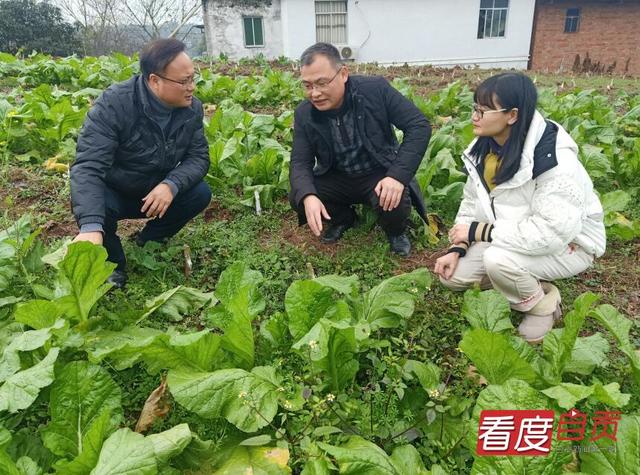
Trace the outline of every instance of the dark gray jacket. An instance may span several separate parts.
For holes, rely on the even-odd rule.
[[[175,184],[178,192],[189,189],[202,180],[209,168],[208,144],[204,134],[202,103],[194,97],[191,106],[174,110],[169,130],[165,134],[160,126],[151,118],[146,88],[142,76],[135,76],[127,81],[110,86],[98,99],[88,113],[78,138],[76,158],[70,170],[72,207],[78,224],[104,224],[105,212],[104,190],[107,186],[130,198],[139,199],[165,179]]]
[[[418,108],[380,76],[361,76],[353,75],[348,80],[347,93],[351,95],[351,102],[355,109],[356,125],[363,140],[365,149],[380,165],[387,169],[386,175],[396,179],[410,188],[413,204],[423,219],[426,212],[419,187],[414,177],[426,151],[431,135],[431,128],[428,121]],[[314,176],[323,174],[332,168],[335,159],[329,122],[324,114],[317,110],[310,101],[306,100],[296,108],[294,120],[294,139],[290,166],[291,204],[297,209],[302,199],[309,194],[316,194]],[[402,144],[398,144],[392,125],[398,127],[404,134]]]

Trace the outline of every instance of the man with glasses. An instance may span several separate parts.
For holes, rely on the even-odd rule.
[[[119,238],[116,233],[118,220],[130,218],[150,218],[135,240],[140,247],[148,241],[164,242],[206,208],[211,198],[211,191],[203,179],[209,168],[208,144],[203,131],[203,110],[201,102],[193,96],[196,81],[194,65],[185,51],[185,44],[175,39],[161,39],[148,44],[140,55],[141,73],[124,82],[110,86],[96,102],[87,115],[78,139],[76,159],[70,169],[72,206],[80,231],[74,241],[88,241],[106,246],[109,260],[118,265],[109,280],[116,288],[122,288],[127,280],[125,255]]]
[[[380,224],[389,239],[391,251],[400,256],[407,256],[411,250],[411,244],[405,232],[413,203],[421,217],[425,219],[425,209],[420,190],[414,178],[429,142],[431,131],[429,123],[417,107],[397,91],[382,77],[350,76],[346,65],[342,64],[338,50],[328,43],[317,43],[306,50],[301,57],[301,79],[307,99],[295,110],[293,147],[290,166],[291,204],[298,212],[300,224],[308,224],[314,235],[319,236],[328,222],[321,239],[324,243],[335,243],[357,221],[353,205],[359,203],[371,206],[378,214]],[[393,125],[404,132],[402,144],[397,143]]]

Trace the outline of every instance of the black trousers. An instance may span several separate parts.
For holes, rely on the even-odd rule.
[[[173,236],[179,231],[192,219],[207,207],[211,199],[211,190],[205,182],[201,181],[190,189],[178,193],[163,217],[149,220],[138,236],[138,241],[143,243],[149,241],[162,241]],[[141,200],[126,197],[110,188],[105,191],[106,211],[105,222],[103,228],[104,235],[103,244],[108,253],[108,260],[117,264],[117,270],[124,270],[126,266],[126,259],[120,239],[116,234],[118,221],[122,219],[146,218],[140,210],[143,204]]]
[[[405,187],[400,203],[396,208],[390,211],[383,211],[379,204],[379,200],[374,190],[379,181],[386,177],[386,169],[379,168],[369,173],[360,175],[349,175],[332,170],[323,175],[316,176],[314,180],[318,198],[322,201],[331,217],[329,223],[333,225],[342,224],[351,224],[356,217],[353,204],[364,204],[372,207],[378,215],[379,224],[387,234],[394,236],[401,234],[405,231],[411,211],[411,200],[408,187]],[[298,211],[299,225],[306,224],[306,218],[303,201],[299,203]]]

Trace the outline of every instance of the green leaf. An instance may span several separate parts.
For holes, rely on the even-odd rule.
[[[417,472],[404,472],[400,470],[386,453],[378,446],[358,436],[354,436],[349,438],[348,442],[340,447],[318,442],[318,446],[335,458],[339,465],[340,473],[344,475],[365,475],[410,475]]]
[[[318,277],[312,280],[326,287],[329,287],[344,295],[351,296],[357,293],[359,285],[358,276],[354,275],[346,277],[335,275],[327,275]]]
[[[85,344],[90,361],[97,364],[107,357],[118,371],[131,367],[141,359],[144,350],[150,346],[155,340],[164,335],[164,332],[156,329],[144,327],[126,327],[120,331],[112,331],[104,330],[89,334],[86,338]]]
[[[22,301],[22,298],[20,298],[12,296],[7,296],[9,297],[0,298],[0,308],[18,303],[18,302]]]
[[[91,422],[90,427],[82,437],[81,451],[77,457],[70,461],[66,459],[59,460],[54,466],[57,472],[69,475],[88,475],[96,465],[104,442],[116,428],[113,423],[112,415],[109,409],[105,409]]]
[[[426,469],[418,451],[414,446],[410,445],[397,446],[393,451],[390,458],[396,467],[399,474],[414,475],[426,475],[429,473]]]
[[[404,370],[413,374],[417,377],[423,389],[428,392],[437,389],[440,383],[440,368],[431,362],[421,362],[414,360],[407,360],[404,366]]]
[[[25,475],[19,471],[15,463],[6,453],[3,449],[0,449],[0,472],[4,475]]]
[[[427,269],[421,268],[409,273],[387,279],[379,284],[364,295],[363,319],[370,323],[372,331],[382,328],[394,328],[399,326],[402,322],[413,314],[415,301],[431,284],[431,275]]]
[[[285,305],[286,313],[288,318],[289,330],[294,340],[298,340],[304,336],[335,304],[335,299],[333,295],[333,289],[318,282],[307,280],[295,281],[288,289],[285,296]]]
[[[266,434],[248,438],[243,440],[239,445],[244,446],[261,446],[271,443],[272,439],[271,435]]]
[[[198,471],[199,470],[205,473],[212,473],[213,469],[211,468],[213,459],[219,452],[213,450],[213,445],[211,441],[202,441],[196,434],[192,434],[192,440],[182,452],[172,458],[171,465],[179,469]]]
[[[634,415],[622,415],[618,425],[615,442],[607,438],[601,438],[595,441],[585,440],[583,444],[590,449],[580,452],[580,467],[582,474],[613,475],[637,473],[640,462],[640,416]],[[591,449],[593,443],[599,450],[595,451]]]
[[[104,247],[87,242],[77,242],[69,245],[67,256],[59,263],[59,278],[64,296],[56,301],[69,317],[83,321],[87,320],[94,305],[110,288],[112,284],[105,284],[106,280],[115,268],[115,264],[107,262],[107,253]]]
[[[119,387],[112,379],[106,370],[98,366],[85,361],[76,361],[66,365],[59,373],[51,389],[49,409],[51,421],[43,431],[43,440],[46,447],[57,455],[71,459],[83,453],[83,443],[88,433],[94,431],[101,433],[108,432],[115,430],[122,419],[121,398],[121,392]],[[111,415],[110,426],[102,429],[103,423],[100,418],[103,411],[108,411]],[[101,430],[93,429],[93,424],[100,424]]]
[[[504,296],[495,290],[481,291],[478,289],[474,289],[465,291],[464,298],[464,303],[461,313],[473,328],[481,328],[491,332],[499,333],[513,328],[511,320],[511,311],[509,303]]]
[[[286,475],[291,474],[291,470],[287,464],[289,460],[289,453],[288,449],[267,447],[248,447],[238,446],[231,455],[225,462],[214,474],[219,475],[257,474],[272,475]]]
[[[605,213],[614,212],[624,212],[627,207],[631,197],[626,191],[622,190],[616,190],[602,195],[601,200],[602,206]]]
[[[507,336],[503,334],[489,332],[481,328],[476,328],[466,332],[458,347],[468,356],[481,374],[492,384],[501,384],[512,378],[517,378],[529,382],[534,382],[537,378],[536,373],[531,365],[521,357],[511,344]]]
[[[18,459],[16,463],[16,467],[21,475],[40,475],[43,473],[42,470],[34,460],[27,456],[23,456]]]
[[[611,305],[605,304],[598,307],[588,314],[594,318],[609,331],[618,342],[618,349],[624,353],[629,358],[633,375],[637,385],[640,385],[640,356],[636,350],[635,346],[631,343],[629,334],[632,324],[631,320],[626,318]]]
[[[0,412],[5,410],[13,413],[28,407],[35,401],[41,389],[51,384],[54,379],[54,365],[59,353],[59,348],[52,348],[44,359],[35,365],[25,370],[16,373],[10,376],[0,388]]]
[[[0,359],[0,383],[5,381],[12,375],[19,371],[21,367],[20,352],[27,352],[35,350],[42,347],[48,342],[52,335],[53,330],[62,328],[64,324],[64,320],[58,320],[55,326],[38,330],[27,331],[19,334],[13,337],[11,342],[4,350]]]
[[[553,441],[553,448],[547,456],[478,456],[475,449],[477,445],[480,414],[482,410],[522,410],[547,409],[551,405],[544,395],[534,389],[525,382],[517,379],[512,379],[501,385],[490,385],[481,392],[477,400],[469,427],[473,430],[468,430],[467,446],[471,448],[475,458],[471,473],[475,475],[493,474],[512,475],[528,473],[546,475],[554,475],[562,472],[563,465],[570,462],[572,458],[569,441]]]
[[[180,321],[187,315],[196,312],[213,299],[213,293],[202,292],[193,288],[182,286],[178,286],[149,300],[145,304],[145,310],[142,316],[138,319],[138,323],[147,318],[152,314],[157,312],[175,322]]]
[[[191,443],[193,436],[188,425],[183,423],[163,432],[155,434],[149,435],[146,439],[152,443],[156,459],[161,464],[168,462],[169,460],[183,452],[186,447]]]
[[[162,335],[157,338],[142,351],[142,357],[150,373],[156,373],[162,370],[172,369],[176,370],[199,371],[207,372],[217,369],[222,359],[220,352],[221,342],[221,336],[211,333],[208,329],[195,333]]]
[[[90,475],[155,475],[157,472],[157,466],[153,443],[140,434],[133,432],[129,429],[119,429],[106,440],[102,448],[96,467],[92,470]]]
[[[219,304],[208,311],[208,320],[215,326],[224,332],[221,342],[222,348],[237,356],[240,360],[238,365],[246,369],[253,367],[255,347],[254,343],[252,321],[258,314],[264,310],[266,304],[259,291],[258,285],[262,280],[261,273],[250,270],[243,262],[237,262],[223,272],[214,293],[219,300]]]
[[[591,374],[596,367],[604,367],[608,366],[609,362],[606,354],[609,350],[609,343],[600,333],[596,333],[587,337],[578,337],[571,354],[571,358],[564,367],[564,372],[575,373],[585,375]]]
[[[328,385],[334,391],[339,392],[352,383],[360,365],[357,360],[357,345],[354,327],[347,324],[333,322],[322,318],[305,336],[291,347],[299,351],[301,355],[309,358],[314,370],[324,372],[328,379]]]
[[[610,407],[624,407],[629,401],[632,395],[621,393],[620,391],[620,387],[619,383],[615,382],[603,386],[600,382],[593,385],[593,398]]]
[[[170,371],[167,379],[170,390],[175,399],[179,404],[205,418],[212,419],[219,417],[224,417],[241,430],[245,432],[254,432],[271,422],[277,411],[278,395],[276,391],[280,384],[275,377],[275,369],[267,367],[256,367],[250,372],[240,369],[225,369],[209,373],[201,373],[181,371]]]
[[[254,318],[265,309],[265,302],[260,293],[258,287],[264,280],[261,273],[250,269],[245,262],[239,261],[231,265],[221,274],[215,289],[215,295],[223,305],[227,306],[232,305],[235,300],[247,298],[249,305],[248,313]]]
[[[602,150],[602,147],[599,147],[586,143],[580,147],[580,159],[585,168],[590,176],[595,179],[605,177],[612,172],[611,166],[609,160]]]
[[[29,236],[31,227],[31,217],[28,215],[24,215],[10,227],[0,232],[0,260],[7,259],[11,259],[15,257],[18,249]]]
[[[587,386],[569,383],[562,383],[562,384],[540,391],[549,397],[556,400],[559,406],[564,409],[570,409],[576,406],[577,402],[587,398],[593,393],[594,389],[592,386]]]
[[[45,300],[31,300],[26,302],[19,304],[16,309],[14,316],[15,320],[36,329],[41,329],[52,326],[56,320],[62,316],[65,311],[56,302]]]
[[[562,373],[565,371],[565,366],[570,362],[579,332],[592,306],[600,298],[592,293],[584,293],[574,300],[574,309],[564,316],[564,327],[562,332],[552,332],[543,340],[543,353],[550,366],[550,370],[558,382],[560,382]]]

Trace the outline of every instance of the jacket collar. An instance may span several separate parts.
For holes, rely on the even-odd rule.
[[[147,90],[147,86],[145,84],[145,80],[142,74],[136,76],[136,96],[142,109],[142,111],[149,119],[154,120],[152,109],[148,95],[153,93]],[[172,130],[176,130],[180,126],[194,118],[196,114],[192,107],[185,107],[175,108],[173,112],[172,123]]]
[[[552,168],[557,165],[556,148],[569,148],[577,153],[578,147],[570,136],[559,125],[552,121],[547,121],[536,109],[526,137],[521,158],[519,169],[510,180],[497,186],[494,190],[513,188],[521,186],[532,178],[536,178],[539,174]],[[463,158],[473,167],[473,161],[470,155],[471,149],[478,139],[476,137],[464,151]]]

